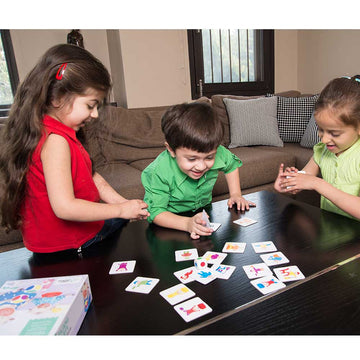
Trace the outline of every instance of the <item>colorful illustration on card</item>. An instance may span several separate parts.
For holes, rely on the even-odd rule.
[[[172,305],[176,304],[194,296],[195,294],[194,292],[185,285],[181,284],[179,284],[167,289],[160,292],[160,295]]]
[[[174,308],[183,319],[187,322],[191,321],[197,318],[207,314],[211,312],[212,310],[205,302],[200,299],[201,298],[196,297],[180,304],[175,306]]]
[[[258,290],[263,294],[267,294],[280,289],[286,286],[285,284],[284,284],[275,277],[271,276],[266,276],[255,280],[252,280],[250,283]]]
[[[258,264],[254,264],[243,266],[243,268],[245,272],[249,279],[251,279],[261,277],[263,276],[272,274],[272,273],[269,267],[264,263],[256,263]]]
[[[151,278],[137,277],[133,282],[129,284],[127,288],[124,290],[131,292],[136,292],[148,294],[156,285],[159,281],[159,279]]]
[[[233,272],[235,271],[236,267],[231,265],[215,264],[211,269],[214,273],[217,278],[224,279],[229,279]]]
[[[113,263],[110,269],[109,274],[122,274],[131,273],[134,271],[136,262],[135,260],[130,260],[132,261],[118,261]]]
[[[226,258],[227,254],[224,253],[207,251],[204,255],[203,258],[210,264],[220,263]]]
[[[198,254],[197,249],[187,249],[185,250],[179,250],[175,251],[175,259],[177,262],[182,261],[193,260],[197,258],[198,258]]]
[[[266,264],[269,266],[272,266],[282,264],[290,262],[282,252],[276,252],[274,253],[273,253],[261,255],[260,256],[265,263]]]
[[[223,252],[236,253],[243,253],[245,249],[246,245],[246,243],[236,242],[226,242],[222,250]]]
[[[302,273],[297,266],[287,266],[289,267],[276,268],[274,271],[276,275],[279,279],[280,280],[284,282],[293,281],[298,280],[306,278],[305,277]]]
[[[266,242],[260,242],[252,243],[253,248],[256,253],[268,252],[277,250],[275,246],[272,241],[268,241]]]

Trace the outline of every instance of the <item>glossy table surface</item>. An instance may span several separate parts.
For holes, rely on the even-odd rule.
[[[209,237],[203,237],[199,240],[191,240],[187,233],[161,228],[142,221],[130,223],[111,239],[94,247],[80,258],[69,256],[59,259],[40,259],[24,248],[0,254],[0,286],[7,280],[82,274],[89,274],[93,300],[78,334],[91,335],[130,335],[207,334],[274,334],[351,333],[351,327],[336,327],[337,319],[342,316],[338,309],[345,309],[348,302],[356,306],[359,288],[355,283],[359,261],[353,260],[360,251],[360,223],[352,220],[291,199],[282,195],[263,191],[244,196],[258,205],[244,214],[227,208],[226,201],[216,202],[206,208],[212,222],[222,223],[221,227]],[[247,242],[245,252],[241,254],[228,254],[223,263],[237,267],[229,280],[217,279],[206,285],[194,281],[186,285],[213,309],[211,313],[187,323],[176,312],[171,305],[160,296],[159,292],[180,283],[173,273],[192,265],[191,261],[175,262],[175,250],[196,248],[201,257],[207,250],[221,252],[225,243],[230,241]],[[305,276],[304,280],[288,283],[284,289],[264,296],[250,284],[242,266],[262,262],[250,243],[270,240],[290,261],[289,265],[297,265]],[[124,290],[137,276],[159,278],[159,282],[149,294],[130,293]],[[128,274],[108,275],[113,261],[136,260],[135,272]],[[335,313],[334,317],[327,317],[325,322],[308,321],[309,311],[305,306],[312,304],[312,298],[319,303],[319,314],[325,311]],[[347,300],[339,294],[333,301],[326,302],[327,297],[346,286],[350,287]],[[232,222],[245,216],[258,221],[254,224],[244,228]],[[355,286],[349,285],[348,277],[340,272],[348,266]],[[304,321],[303,327],[291,323],[293,317],[295,322]],[[266,322],[263,326],[257,326],[259,317]],[[271,309],[275,310],[278,325],[274,325],[274,314]],[[321,293],[324,282],[328,289]],[[350,314],[350,306],[345,314]],[[310,310],[316,312],[316,306]]]

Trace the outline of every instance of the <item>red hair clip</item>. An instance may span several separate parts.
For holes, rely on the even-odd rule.
[[[65,71],[67,64],[68,63],[64,63],[62,64],[61,64],[57,72],[56,77],[57,80],[61,80]]]

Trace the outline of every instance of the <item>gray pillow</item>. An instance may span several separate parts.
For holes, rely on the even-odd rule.
[[[262,145],[274,146],[279,147],[283,147],[283,142],[280,137],[279,134],[277,118],[277,96],[272,97],[244,100],[236,100],[225,98],[223,99],[229,116],[230,132],[230,141],[229,148],[233,148],[241,146]]]
[[[308,148],[311,148],[316,144],[321,141],[319,136],[318,135],[318,128],[316,122],[315,123],[314,112],[311,117],[303,135],[300,142],[300,146]]]

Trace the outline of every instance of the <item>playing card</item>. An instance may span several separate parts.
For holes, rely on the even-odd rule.
[[[179,284],[167,289],[160,292],[160,295],[172,305],[176,304],[192,297],[196,294],[185,285],[183,284]]]
[[[226,257],[228,255],[224,253],[207,251],[203,256],[208,263],[209,264],[221,263]]]
[[[220,264],[215,264],[211,267],[211,271],[214,273],[217,278],[224,279],[229,279],[232,274],[235,270],[236,268],[235,266]]]
[[[206,269],[197,271],[196,270],[193,276],[194,280],[195,280],[205,285],[216,279],[216,276],[214,272],[209,268]]]
[[[273,276],[267,276],[254,280],[250,281],[251,284],[264,295],[273,292],[282,288],[286,287],[286,285]]]
[[[140,277],[136,277],[135,280],[131,282],[125,290],[131,292],[135,292],[147,294],[156,286],[159,281],[159,279],[154,278]]]
[[[135,267],[136,261],[132,260],[130,261],[122,261],[114,262],[111,267],[109,273],[110,274],[118,274],[131,273],[133,272]]]
[[[175,251],[175,259],[177,262],[182,261],[193,260],[197,258],[198,256],[198,252],[196,248],[192,248],[194,249],[179,250]]]
[[[258,263],[256,264],[255,264],[243,266],[243,268],[245,272],[249,279],[252,279],[261,277],[269,275],[272,275],[272,272],[270,268],[264,263]]]
[[[210,223],[210,227],[214,232],[218,230],[218,229],[221,225],[221,223]]]
[[[174,274],[179,280],[180,281],[185,284],[190,282],[195,280],[194,279],[192,275],[194,275],[196,271],[195,266],[191,267],[174,272]]]
[[[174,310],[187,322],[189,322],[193,320],[209,313],[212,312],[212,308],[210,307],[203,301],[198,297],[196,297],[180,304],[174,306]]]
[[[215,232],[221,225],[221,223],[210,223],[209,219],[206,212],[205,211],[204,209],[202,213],[202,218],[206,223],[206,225],[205,226],[212,229]]]
[[[257,221],[253,219],[251,219],[247,217],[242,217],[244,218],[241,218],[237,220],[233,221],[235,223],[241,226],[248,226],[252,224],[257,223]]]
[[[260,256],[265,263],[269,266],[279,265],[282,264],[290,262],[282,252],[275,252],[273,253],[272,253],[261,255]]]
[[[267,241],[265,242],[260,242],[252,243],[253,248],[256,253],[261,253],[273,251],[276,251],[277,249],[273,243],[272,241]]]
[[[274,271],[278,279],[283,282],[293,281],[298,280],[306,278],[305,277],[302,273],[297,266],[289,266],[287,267],[275,268]]]
[[[238,242],[226,242],[222,250],[222,252],[235,253],[242,253],[245,251],[246,243]]]

